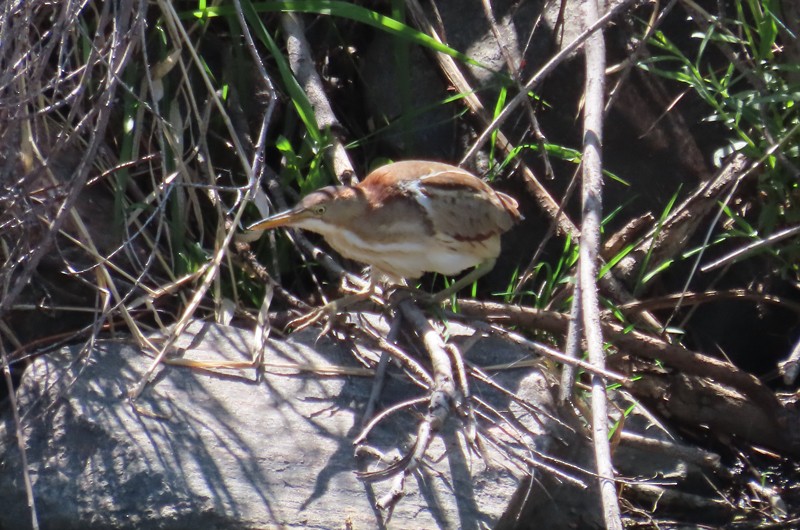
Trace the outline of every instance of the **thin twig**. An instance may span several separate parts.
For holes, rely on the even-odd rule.
[[[519,91],[522,91],[522,80],[520,76],[520,65],[523,61],[521,52],[517,49],[515,57],[512,57],[507,41],[503,32],[497,23],[490,0],[482,0],[483,7],[492,32],[499,48],[504,58],[507,67]],[[530,131],[535,139],[539,150],[539,154],[542,160],[545,170],[545,175],[547,179],[554,179],[554,174],[549,155],[545,147],[546,139],[542,131],[535,112],[534,107],[530,100],[526,99],[524,103],[530,124]],[[513,62],[515,58],[518,59],[518,63]]]
[[[33,487],[28,466],[26,443],[19,414],[18,403],[16,397],[16,391],[11,374],[9,359],[3,341],[0,340],[0,353],[2,356],[2,365],[4,381],[8,391],[9,403],[12,413],[15,429],[16,439],[20,455],[20,465],[23,470],[23,479],[28,505],[31,515],[31,526],[33,530],[38,530],[39,526],[34,494],[33,493]]]
[[[391,355],[386,350],[382,350],[376,369],[372,388],[361,421],[362,427],[371,420],[374,413],[376,404],[380,397],[383,387]],[[398,313],[394,317],[391,324],[389,332],[385,340],[390,343],[396,343],[402,321],[402,316]]]
[[[236,153],[247,176],[247,188],[238,205],[231,226],[225,231],[224,236],[218,239],[218,246],[211,260],[206,266],[202,281],[195,292],[169,336],[153,361],[140,380],[129,393],[129,399],[133,404],[144,389],[154,371],[162,361],[164,357],[189,324],[193,315],[215,278],[218,270],[236,231],[244,211],[256,189],[256,177],[232,123],[216,93],[210,80],[205,72],[204,63],[200,60],[189,36],[180,21],[179,17],[171,3],[164,0],[159,0],[159,4],[166,17],[173,21],[177,31],[193,59],[212,99],[218,107],[222,119],[231,135],[230,139],[234,144]]]
[[[781,230],[772,234],[768,237],[764,239],[760,239],[725,255],[712,262],[701,267],[700,270],[705,273],[718,268],[728,263],[732,263],[741,258],[749,256],[765,246],[769,246],[782,240],[800,233],[800,224],[792,227]]]
[[[298,14],[294,13],[282,13],[281,18],[281,23],[286,35],[288,59],[293,72],[298,82],[303,88],[314,110],[314,116],[320,130],[330,132],[333,145],[329,153],[332,167],[336,176],[340,182],[349,184],[354,182],[355,173],[339,134],[343,129],[329,102],[321,79],[315,68],[315,63],[310,51],[310,45],[305,36],[303,23]]]
[[[553,57],[532,76],[525,84],[522,91],[509,101],[501,112],[485,129],[462,158],[461,164],[463,164],[473,156],[487,141],[493,130],[497,129],[528,97],[528,93],[553,71],[563,61],[596,31],[604,27],[615,17],[631,4],[639,0],[623,0],[617,4],[602,17],[598,19]]]
[[[652,35],[672,10],[677,2],[677,0],[671,0],[660,12],[660,0],[654,2],[653,12],[650,20],[647,25],[646,30],[633,53],[626,57],[622,65],[617,65],[616,71],[622,67],[622,74],[618,77],[614,86],[610,91],[608,99],[605,104],[604,116],[608,117],[617,99],[623,92],[621,88],[637,64],[641,57],[646,52],[649,41]],[[606,73],[611,74],[610,67]]]
[[[602,218],[602,135],[605,74],[605,44],[602,31],[597,31],[589,37],[584,48],[586,78],[584,114],[584,138],[582,194],[582,217],[578,281],[581,293],[581,313],[590,362],[598,369],[605,369],[605,359],[602,330],[599,317],[599,304],[596,279],[600,248],[600,233]],[[621,516],[615,484],[608,433],[608,416],[606,383],[602,378],[591,374],[592,437],[605,524],[607,529],[622,530]],[[597,0],[585,0],[582,5],[585,24],[591,24],[599,18]]]
[[[554,458],[543,455],[534,449],[525,436],[517,427],[510,423],[504,415],[478,398],[475,399],[478,403],[500,419],[502,423],[495,422],[487,415],[480,410],[475,411],[477,415],[496,425],[500,431],[516,442],[516,445],[509,444],[506,440],[502,440],[490,432],[482,433],[481,437],[486,439],[500,452],[504,452],[510,456],[509,460],[517,465],[517,461],[523,462],[532,468],[538,468],[546,471],[557,477],[583,489],[587,487],[583,481],[541,461],[533,457],[539,457],[579,471],[585,474],[594,476],[591,472]],[[523,454],[520,448],[524,448],[528,453],[528,455]]]
[[[739,172],[736,178],[729,186],[729,191],[721,203],[721,207],[717,209],[713,221],[709,223],[701,245],[700,250],[695,258],[685,283],[681,292],[688,292],[688,287],[700,266],[702,259],[707,248],[709,248],[709,242],[716,227],[727,206],[734,196],[741,182],[753,173],[787,142],[800,130],[800,122],[794,126],[781,138],[775,143],[769,146],[758,160],[753,161],[743,172]],[[664,324],[662,330],[666,329],[679,310],[681,304],[679,302],[671,315]]]
[[[403,365],[410,374],[412,380],[421,387],[428,389],[432,388],[434,384],[434,379],[422,365],[415,359],[403,351],[400,347],[377,334],[373,330],[358,328],[356,331],[360,336],[374,341],[381,350],[386,351]]]
[[[431,359],[434,383],[429,398],[428,410],[418,427],[416,438],[412,448],[403,458],[383,469],[376,471],[358,473],[359,478],[366,481],[376,481],[396,477],[389,492],[378,500],[377,507],[390,513],[403,496],[406,477],[414,472],[422,463],[428,447],[436,433],[440,430],[455,403],[459,401],[456,389],[451,361],[441,337],[418,308],[408,299],[398,302],[398,307],[405,320],[410,323],[422,341]]]
[[[658,361],[688,374],[709,378],[737,390],[748,397],[768,415],[784,433],[787,439],[800,439],[798,428],[800,421],[795,413],[787,409],[777,398],[773,392],[756,377],[727,361],[721,360],[671,344],[663,340],[615,323],[601,322],[604,338],[630,355]],[[467,316],[486,319],[508,325],[517,325],[527,329],[538,329],[558,334],[565,333],[569,324],[569,316],[558,312],[541,310],[506,304],[461,300],[459,304],[460,312]]]
[[[470,324],[477,329],[481,329],[491,333],[495,333],[507,338],[515,343],[525,347],[541,355],[544,355],[564,364],[580,368],[590,373],[618,382],[625,382],[629,379],[623,375],[604,369],[598,369],[597,367],[578,358],[564,354],[550,347],[538,342],[530,340],[518,333],[516,333],[497,325],[491,325],[479,322],[473,322]],[[453,315],[454,318],[460,315]],[[463,302],[459,300],[459,305]]]
[[[581,338],[583,334],[582,293],[581,282],[577,282],[573,291],[573,297],[570,318],[570,324],[567,333],[567,338],[564,352],[565,356],[571,359],[578,360],[580,356],[580,352]],[[562,369],[559,393],[559,402],[564,403],[571,399],[573,387],[575,383],[575,367],[569,363],[565,363]]]
[[[360,432],[352,442],[354,446],[359,446],[366,440],[373,428],[385,418],[403,409],[418,405],[428,401],[428,397],[424,396],[404,401],[396,404],[384,410],[373,418],[369,419],[369,416],[364,415],[365,424]],[[357,447],[355,451],[359,451]]]
[[[779,363],[778,368],[783,377],[783,380],[786,385],[793,385],[800,371],[800,339],[798,339],[793,348],[792,352],[787,359]]]
[[[795,302],[773,294],[753,292],[743,289],[729,289],[727,290],[709,290],[701,292],[686,291],[619,305],[618,309],[624,312],[634,309],[656,310],[674,307],[676,301],[681,300],[683,305],[690,306],[725,300],[747,300],[760,304],[769,303],[793,311],[800,316],[800,303]],[[603,315],[610,314],[610,310],[604,310]]]
[[[529,413],[534,420],[538,423],[540,427],[545,428],[546,424],[538,417],[543,416],[567,430],[574,431],[574,429],[565,423],[554,414],[534,404],[496,382],[486,373],[490,369],[478,367],[470,363],[469,365],[469,375],[500,393],[508,397]]]

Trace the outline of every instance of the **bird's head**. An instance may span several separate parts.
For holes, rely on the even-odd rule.
[[[293,208],[259,221],[248,227],[248,230],[267,230],[279,227],[296,227],[315,232],[323,235],[346,228],[360,215],[367,209],[366,197],[358,189],[347,186],[329,186],[313,192],[305,197]]]

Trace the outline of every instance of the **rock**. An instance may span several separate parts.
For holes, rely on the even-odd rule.
[[[525,472],[524,466],[510,466],[508,456],[489,446],[491,468],[466,449],[454,419],[431,444],[425,464],[405,484],[406,493],[387,524],[373,503],[390,489],[392,480],[367,484],[356,478],[355,470],[386,466],[354,459],[352,442],[360,430],[361,414],[373,381],[343,344],[322,340],[314,347],[314,334],[296,334],[286,341],[270,341],[266,354],[268,369],[261,384],[255,382],[252,370],[203,370],[163,365],[137,402],[140,414],[128,403],[127,394],[152,361],[136,347],[116,341],[98,341],[90,352],[74,346],[36,359],[24,374],[17,395],[40,528],[122,529],[177,528],[375,528],[486,528],[498,522]],[[23,474],[12,415],[6,410],[0,425],[0,495],[4,509],[0,513],[0,528],[30,528],[31,517],[23,487]],[[177,345],[184,349],[183,360],[248,361],[251,333],[237,328],[193,323]],[[419,415],[405,411],[386,416],[368,437],[369,445],[397,457],[414,441]],[[479,397],[500,410],[520,413],[518,421],[533,444],[549,420],[510,406],[508,396],[479,384]],[[540,372],[530,369],[496,372],[497,381],[513,391],[532,389],[529,395],[550,398]],[[528,355],[496,339],[483,339],[466,356],[481,365]],[[382,407],[425,394],[396,368],[391,368],[383,393]],[[348,369],[352,375],[326,376],[291,368],[298,365]],[[358,345],[359,356],[375,359],[379,353]]]

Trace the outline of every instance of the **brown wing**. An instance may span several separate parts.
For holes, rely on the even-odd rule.
[[[382,166],[374,170],[357,186],[367,191],[376,203],[381,203],[386,199],[390,199],[399,194],[406,194],[405,184],[411,181],[415,181],[423,177],[449,172],[456,172],[463,173],[473,178],[471,174],[454,166],[447,164],[436,162],[416,160],[400,161]]]
[[[437,206],[431,216],[435,227],[440,231],[458,240],[481,240],[508,231],[520,218],[516,201],[507,195],[496,192],[487,184],[463,169],[450,167],[447,171],[435,172],[420,178],[420,190]]]
[[[479,241],[509,230],[520,218],[516,201],[508,195],[496,192],[487,184],[464,169],[444,163],[425,161],[401,161],[374,170],[359,186],[371,196],[375,204],[388,205],[401,198],[406,201],[412,200],[426,212],[434,230],[460,241]]]
[[[469,173],[457,167],[447,164],[433,161],[415,160],[409,160],[391,163],[380,167],[372,171],[365,179],[362,184],[364,185],[393,183],[400,180],[410,180],[417,179],[423,176],[443,171],[454,171]]]

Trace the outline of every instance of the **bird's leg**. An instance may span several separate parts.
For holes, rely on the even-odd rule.
[[[366,290],[368,291],[372,288],[368,285],[365,287],[361,284],[356,283],[349,275],[344,275],[341,283],[340,288],[341,292],[345,295],[354,294],[358,294],[362,293]],[[372,276],[370,273],[370,282],[372,282]],[[377,285],[377,282],[374,283]]]
[[[431,296],[430,299],[431,303],[439,304],[450,298],[454,294],[464,287],[473,283],[478,279],[488,273],[495,265],[496,259],[489,259],[479,264],[478,266],[463,277],[455,282],[447,288]]]
[[[295,331],[299,331],[316,323],[324,319],[326,320],[319,337],[326,335],[330,330],[331,324],[336,315],[345,308],[356,303],[370,298],[376,289],[377,281],[375,275],[371,275],[368,286],[360,291],[339,298],[328,303],[323,306],[313,310],[307,314],[291,321],[288,325]]]

